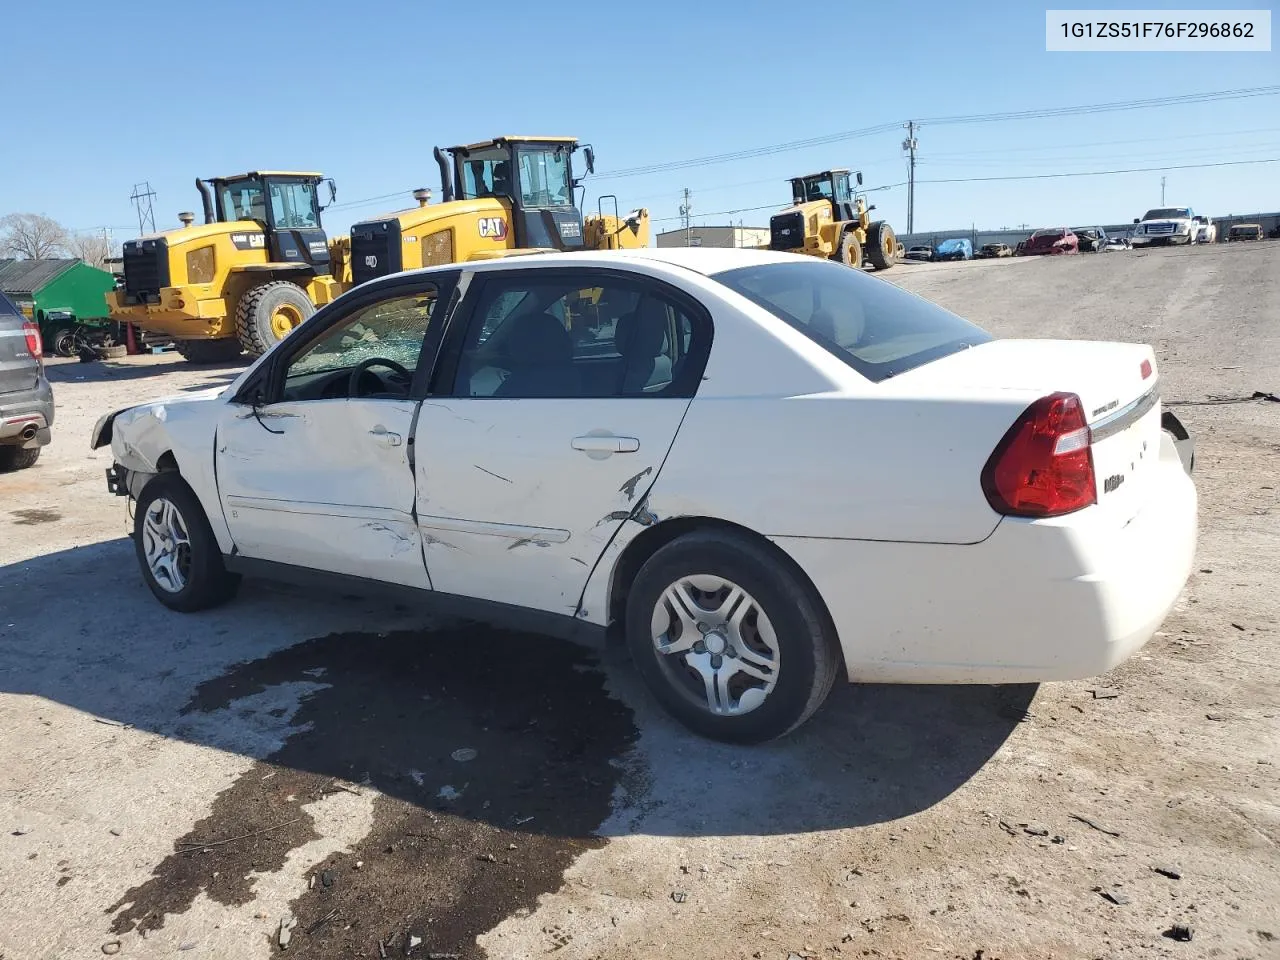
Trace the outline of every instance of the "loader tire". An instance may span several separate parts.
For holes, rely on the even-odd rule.
[[[845,232],[836,251],[832,256],[833,260],[860,270],[862,266],[863,257],[862,248],[855,233],[850,230]]]
[[[897,241],[894,232],[889,224],[883,220],[871,223],[868,230],[867,255],[874,269],[878,271],[890,268],[897,261]]]
[[[236,323],[239,342],[245,351],[254,357],[260,356],[284,338],[315,312],[315,307],[303,289],[289,281],[272,281],[251,289],[241,300],[236,310]]]
[[[235,360],[242,352],[241,343],[235,338],[221,338],[219,339],[182,339],[174,341],[175,350],[187,361],[193,363],[225,363]]]

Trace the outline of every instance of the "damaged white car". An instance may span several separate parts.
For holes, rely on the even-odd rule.
[[[838,675],[865,682],[1021,683],[1096,676],[1122,661],[1149,640],[1181,592],[1194,558],[1197,504],[1188,435],[1161,407],[1156,361],[1149,346],[1116,343],[995,339],[971,323],[883,280],[819,259],[758,251],[649,249],[619,253],[541,254],[407,272],[364,284],[317,313],[225,389],[142,404],[101,418],[91,444],[113,448],[108,488],[135,501],[133,533],[143,578],[161,603],[189,612],[230,599],[242,574],[365,583],[435,598],[475,617],[523,624],[537,631],[616,628],[654,695],[689,728],[718,739],[754,743],[787,733],[816,711]]]

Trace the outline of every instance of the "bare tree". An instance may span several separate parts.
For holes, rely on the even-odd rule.
[[[113,257],[116,253],[116,245],[105,236],[92,234],[79,234],[72,237],[69,244],[69,252],[74,256],[99,269],[105,269],[107,259]]]
[[[28,259],[44,259],[66,254],[69,249],[70,234],[60,223],[42,215],[27,213],[15,213],[0,218],[0,251],[9,256]]]

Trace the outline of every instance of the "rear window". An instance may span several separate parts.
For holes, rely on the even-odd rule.
[[[879,382],[945,356],[994,339],[990,334],[968,321],[928,301],[907,292],[886,281],[831,262],[797,255],[795,262],[765,264],[716,273],[712,278],[757,304],[836,355],[868,380]]]
[[[15,321],[21,321],[25,319],[14,302],[7,297],[4,293],[0,292],[0,317],[10,325]]]

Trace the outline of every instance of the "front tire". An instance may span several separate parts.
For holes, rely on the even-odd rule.
[[[879,221],[871,224],[868,230],[867,255],[873,267],[877,271],[887,269],[894,265],[897,260],[897,242],[894,232],[888,222]]]
[[[631,587],[626,606],[626,638],[634,661],[651,692],[670,714],[696,733],[725,743],[754,744],[784,736],[807,720],[826,699],[841,663],[834,628],[814,589],[791,565],[755,540],[735,533],[704,531],[682,536],[658,550],[641,568]]]
[[[238,586],[239,577],[226,571],[220,549],[199,499],[177,472],[164,472],[152,479],[143,489],[136,505],[133,540],[143,579],[155,597],[164,605],[179,612],[192,612],[216,606],[232,598]]]
[[[236,309],[237,334],[242,348],[255,357],[260,356],[287,336],[315,312],[315,307],[304,290],[290,281],[272,281],[254,288],[242,297]]]
[[[856,235],[851,229],[843,234],[839,245],[831,259],[859,270],[862,268],[863,256],[861,245]]]

